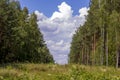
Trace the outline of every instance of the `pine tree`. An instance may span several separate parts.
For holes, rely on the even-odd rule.
[[[90,10],[88,12],[89,14],[86,19],[88,19],[87,20],[83,26],[79,26],[81,27],[76,31],[76,33],[73,37],[73,39],[71,45],[70,53],[69,57],[70,62],[73,62],[74,64],[74,61],[70,61],[76,59],[75,63],[85,64],[86,66],[86,60],[87,62],[87,66],[88,64],[97,65],[116,66],[116,67],[120,66],[120,47],[120,39],[118,35],[120,35],[120,27],[119,29],[120,21],[120,1],[118,0],[91,0],[90,3]],[[78,61],[79,57],[82,60]],[[75,56],[73,55],[81,55],[79,56]],[[77,48],[78,47],[80,48]]]
[[[53,58],[48,49],[43,38],[43,36],[38,27],[37,22],[37,18],[35,14],[34,13],[30,15],[28,9],[26,7],[22,10],[20,7],[19,1],[13,0],[12,1],[6,0],[1,0],[0,3],[0,63],[17,62],[27,62],[42,63],[46,63],[53,62]]]

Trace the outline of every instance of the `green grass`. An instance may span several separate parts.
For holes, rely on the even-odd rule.
[[[0,70],[0,80],[120,80],[120,69],[116,69],[112,67],[97,67],[97,66],[95,67],[79,65],[75,64],[77,65],[72,64],[70,65],[63,65],[47,64],[31,64],[28,63],[24,64],[9,64],[1,65]]]

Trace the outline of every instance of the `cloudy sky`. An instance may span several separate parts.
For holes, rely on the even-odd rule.
[[[45,40],[48,47],[50,51],[53,56],[56,63],[62,64],[66,64],[68,60],[68,55],[70,51],[70,44],[72,40],[72,37],[75,32],[76,29],[81,25],[83,25],[86,20],[85,21],[85,16],[89,14],[87,12],[89,9],[89,0],[56,0],[24,0],[20,0],[20,2],[22,6],[22,9],[25,5],[29,9],[30,13],[34,11],[37,16],[38,20],[38,27],[39,27],[41,31],[44,36],[44,40]]]

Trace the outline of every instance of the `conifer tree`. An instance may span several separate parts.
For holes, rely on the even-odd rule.
[[[87,61],[87,66],[88,64],[93,65],[101,65],[112,66],[116,66],[116,67],[120,66],[120,39],[118,35],[120,35],[120,15],[120,1],[118,0],[91,0],[90,3],[90,9],[88,12],[89,14],[86,19],[88,19],[87,20],[83,26],[79,26],[81,27],[76,31],[76,33],[73,37],[72,44],[71,42],[71,47],[69,57],[69,61],[75,63],[85,64],[86,66],[86,59]],[[79,58],[82,60],[78,61]],[[77,61],[73,61],[73,60],[77,60]],[[76,56],[79,55],[81,56]],[[80,48],[77,48],[78,47]]]
[[[29,12],[27,8],[26,7],[22,10],[20,7],[19,1],[13,0],[0,0],[0,63],[17,62],[27,62],[42,63],[46,63],[53,62],[53,58],[48,49],[43,38],[43,36],[38,27],[37,22],[37,18],[35,14],[34,13],[29,15]]]

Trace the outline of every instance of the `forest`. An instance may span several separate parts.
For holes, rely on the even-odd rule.
[[[89,6],[90,4],[90,10],[88,11],[89,15],[87,16],[86,17],[86,21],[84,25],[79,27],[74,35],[72,39],[70,51],[69,57],[69,61],[70,63],[74,63],[86,65],[91,65],[96,66],[94,65],[103,66],[107,66],[120,67],[120,0],[91,0]]]
[[[13,0],[0,0],[0,64],[3,63],[14,63],[23,62],[40,63],[53,63],[54,61],[52,55],[50,53],[49,49],[47,47],[43,38],[43,36],[38,27],[37,22],[37,16],[33,13],[29,14],[29,12],[27,8],[25,6],[22,10],[19,1]]]
[[[70,49],[69,59],[69,63],[63,65],[55,64],[54,61],[53,57],[50,52],[44,39],[44,35],[42,34],[40,29],[37,23],[37,17],[34,12],[30,13],[27,7],[21,8],[20,3],[18,0],[0,0],[0,80],[120,80],[120,26],[120,0],[91,0],[89,6],[88,16],[86,16],[86,20],[85,24],[80,26],[76,31],[76,32],[73,36]]]

